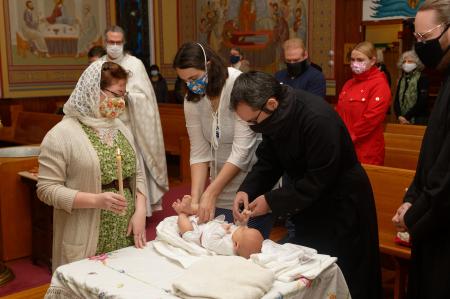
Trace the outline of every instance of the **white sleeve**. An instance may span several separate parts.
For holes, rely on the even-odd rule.
[[[227,255],[234,255],[233,248],[233,244],[230,240],[232,235],[226,231],[220,224],[213,231],[209,230],[207,234],[207,240],[205,240],[204,246],[208,249],[218,254]]]
[[[257,134],[251,130],[246,122],[239,118],[236,113],[235,117],[234,130],[234,135],[231,154],[226,161],[235,165],[243,171],[247,171],[251,166],[251,162],[253,158],[257,145]]]
[[[190,164],[193,164],[212,161],[211,146],[205,137],[203,133],[201,121],[201,116],[198,107],[196,107],[197,103],[190,102],[185,100],[184,105],[184,114],[185,112],[186,125],[189,137],[190,145]]]

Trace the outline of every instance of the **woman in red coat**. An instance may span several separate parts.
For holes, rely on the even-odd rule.
[[[385,76],[376,66],[376,51],[372,43],[365,41],[355,46],[351,54],[351,67],[354,77],[346,82],[340,94],[336,109],[346,125],[354,144],[358,158],[361,163],[380,165],[384,165],[384,147],[383,124],[388,108],[390,107],[391,95],[390,89]]]

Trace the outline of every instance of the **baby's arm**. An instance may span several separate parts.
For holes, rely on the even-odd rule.
[[[186,232],[191,231],[194,229],[192,224],[190,220],[188,215],[184,213],[179,213],[178,216],[178,227],[181,235],[182,235]]]

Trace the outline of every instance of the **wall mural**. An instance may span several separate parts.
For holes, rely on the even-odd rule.
[[[286,40],[293,37],[300,37],[307,43],[308,8],[308,0],[266,0],[262,1],[248,0],[198,0],[196,6],[197,41],[207,43],[216,51],[221,53],[224,57],[228,57],[229,49],[236,46],[241,49],[253,68],[270,71],[276,69],[283,61],[281,47],[282,43]]]
[[[12,97],[21,95],[40,90],[50,90],[51,95],[60,95],[69,93],[65,89],[72,88],[87,64],[86,53],[93,45],[103,45],[103,32],[112,19],[109,0],[100,1],[78,0],[16,0],[12,1],[4,0],[2,9],[5,32],[1,32],[2,50],[2,66],[4,86],[4,92]]]
[[[369,21],[385,19],[390,19],[409,18],[415,16],[419,7],[426,0],[363,0],[363,21]]]

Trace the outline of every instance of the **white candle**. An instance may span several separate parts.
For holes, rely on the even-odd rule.
[[[119,194],[122,196],[124,196],[123,186],[122,167],[122,160],[121,153],[119,148],[117,148],[116,156],[117,170],[117,179],[119,187]]]

